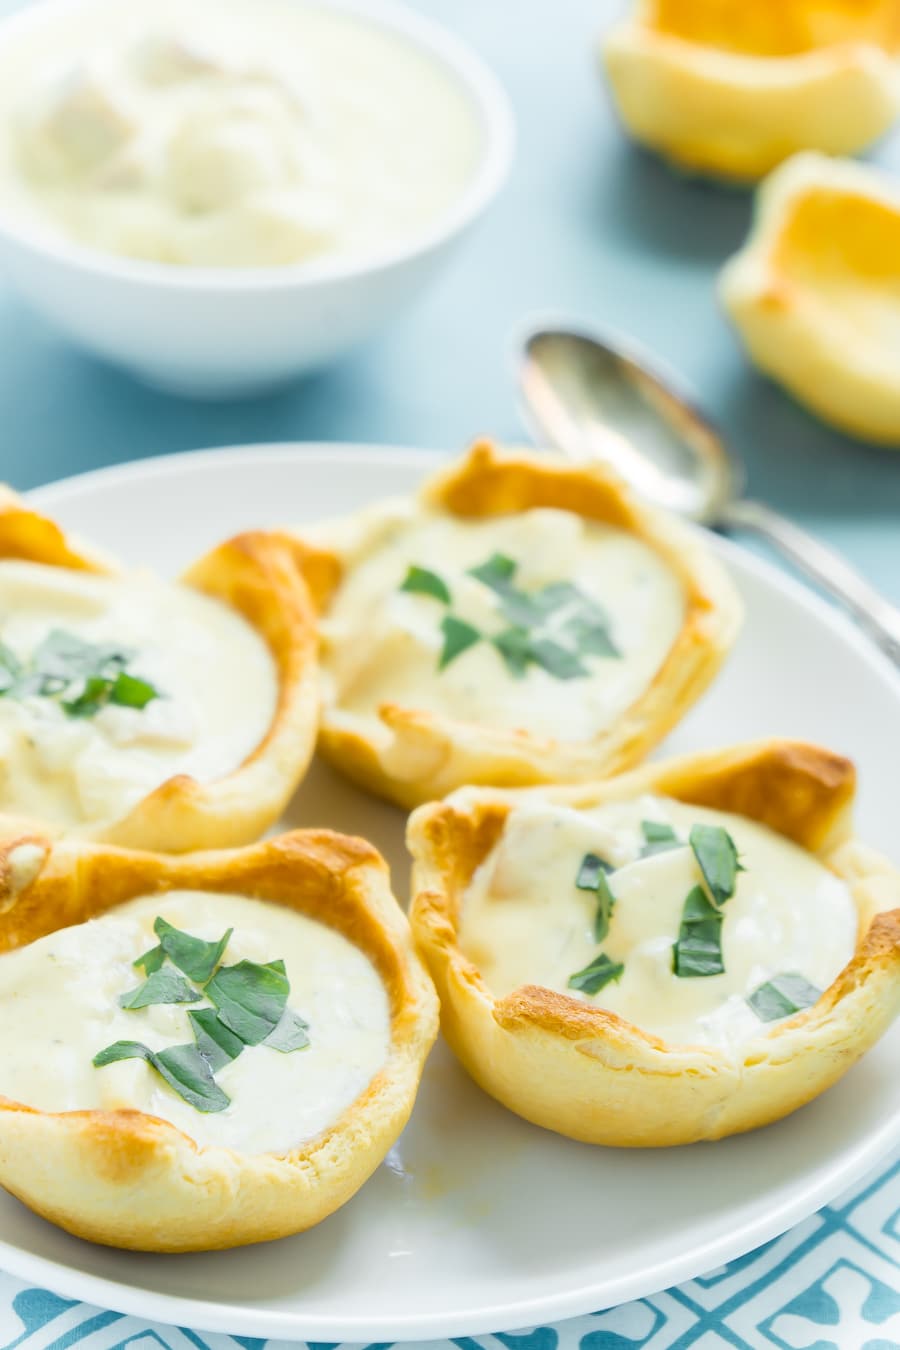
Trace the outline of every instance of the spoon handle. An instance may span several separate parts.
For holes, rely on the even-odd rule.
[[[730,503],[720,519],[723,526],[749,529],[764,539],[818,586],[845,607],[888,657],[900,667],[900,610],[877,592],[854,567],[837,553],[800,527],[763,504],[744,499]]]

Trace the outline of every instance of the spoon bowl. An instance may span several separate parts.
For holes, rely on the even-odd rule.
[[[674,376],[623,343],[575,331],[542,327],[528,332],[522,343],[519,374],[526,418],[537,440],[550,442],[578,461],[600,458],[609,464],[645,498],[656,504],[701,523],[718,523],[728,504],[744,490],[744,470],[737,458],[728,452],[719,433],[678,384]]]
[[[882,596],[844,558],[763,503],[744,499],[745,476],[741,463],[673,375],[626,340],[582,330],[542,325],[528,330],[519,341],[518,376],[525,420],[539,443],[555,447],[577,462],[601,461],[613,468],[644,500],[712,527],[749,529],[765,539],[810,580],[844,606],[896,664],[900,665],[900,611]]]

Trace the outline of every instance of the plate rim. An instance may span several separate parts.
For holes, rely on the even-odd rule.
[[[198,1297],[155,1292],[112,1278],[81,1271],[55,1258],[33,1254],[0,1238],[0,1268],[25,1281],[39,1281],[61,1294],[124,1314],[208,1332],[292,1340],[383,1341],[403,1342],[507,1331],[576,1317],[663,1291],[746,1254],[803,1221],[861,1179],[900,1144],[900,1120],[889,1117],[860,1144],[843,1149],[839,1162],[760,1216],[751,1217],[738,1227],[605,1284],[599,1281],[518,1301],[512,1313],[508,1302],[485,1305],[448,1317],[445,1312],[367,1316],[311,1314],[245,1305],[241,1308]],[[95,488],[175,475],[189,466],[205,471],[219,464],[242,464],[253,458],[282,463],[329,460],[349,463],[363,458],[426,471],[451,457],[451,452],[359,442],[280,442],[276,441],[182,451],[105,466],[55,480],[23,492],[24,498],[38,506],[56,506],[91,495]],[[694,526],[727,562],[785,595],[855,650],[900,701],[900,673],[842,612],[775,564],[699,526]]]

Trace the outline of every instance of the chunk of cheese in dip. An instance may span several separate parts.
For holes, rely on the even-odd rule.
[[[348,574],[322,624],[324,668],[334,684],[342,721],[364,720],[370,735],[378,736],[378,710],[384,703],[428,710],[457,719],[569,741],[588,740],[607,727],[644,692],[663,663],[683,624],[684,600],[680,579],[648,545],[617,528],[587,521],[569,512],[544,508],[487,520],[466,520],[398,505],[369,554],[349,559]],[[471,647],[443,669],[438,669],[443,643],[441,623],[449,609],[432,597],[400,590],[410,564],[435,571],[451,590],[451,613],[489,636],[509,627],[499,609],[497,594],[468,573],[496,553],[516,561],[515,585],[528,593],[560,581],[573,582],[604,609],[620,657],[585,657],[588,676],[562,680],[533,663],[521,677],[512,676],[497,650],[487,640]]]
[[[44,217],[81,242],[106,251],[167,263],[234,267],[298,263],[327,252],[362,254],[404,243],[445,212],[464,189],[478,158],[481,130],[464,90],[426,53],[365,18],[286,0],[96,0],[25,31],[9,45],[0,65],[0,200]]]
[[[135,899],[96,920],[53,933],[25,948],[0,956],[0,1095],[45,1111],[137,1109],[169,1121],[200,1144],[228,1147],[247,1154],[288,1152],[332,1124],[365,1088],[387,1059],[391,1019],[384,985],[368,958],[345,938],[324,925],[285,908],[239,896],[184,891]],[[143,976],[131,963],[157,943],[152,923],[160,915],[180,930],[212,942],[229,927],[234,927],[224,962],[284,960],[290,985],[288,1005],[309,1023],[309,1046],[286,1054],[265,1046],[246,1047],[239,1057],[215,1072],[215,1080],[232,1101],[224,1111],[204,1115],[183,1100],[142,1060],[128,1060],[95,1069],[91,1058],[116,1040],[137,1040],[156,1051],[194,1041],[186,1005],[158,1005],[135,1011],[120,1008],[119,996],[140,984]]]
[[[202,781],[213,781],[236,769],[265,736],[274,715],[277,693],[276,669],[268,648],[241,616],[223,604],[192,589],[144,574],[112,578],[20,561],[0,560],[0,640],[24,662],[54,628],[90,643],[122,645],[134,652],[127,671],[153,684],[161,696],[140,709],[108,705],[93,717],[69,717],[56,698],[0,696],[0,809],[71,827],[124,816],[141,798],[174,774],[187,773]]]
[[[821,991],[827,988],[853,954],[857,936],[857,913],[849,888],[805,850],[766,827],[745,818],[662,798],[647,797],[583,811],[547,804],[522,805],[510,814],[500,841],[473,877],[461,907],[460,946],[498,997],[526,984],[543,986],[606,1009],[670,1043],[701,1043],[732,1049],[768,1029],[747,1004],[746,997],[774,975],[797,972]],[[738,874],[735,894],[723,904],[722,947],[725,974],[687,978],[675,977],[672,958],[686,896],[702,879],[697,862],[688,844],[641,859],[644,820],[669,824],[685,842],[694,823],[720,825],[730,833],[746,870]],[[598,945],[593,932],[597,898],[574,885],[582,859],[590,851],[617,869],[607,878],[615,900],[607,938]],[[600,950],[625,967],[622,977],[591,996],[567,988],[568,979],[594,959]]]

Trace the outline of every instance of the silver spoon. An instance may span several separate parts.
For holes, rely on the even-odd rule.
[[[679,391],[677,380],[627,342],[578,331],[541,327],[524,334],[517,369],[525,416],[536,439],[557,448],[575,461],[604,460],[646,500],[706,525],[722,529],[745,528],[761,536],[813,582],[844,606],[879,646],[900,667],[900,610],[878,593],[857,570],[834,551],[766,505],[742,497],[745,481],[742,465],[707,418]]]

